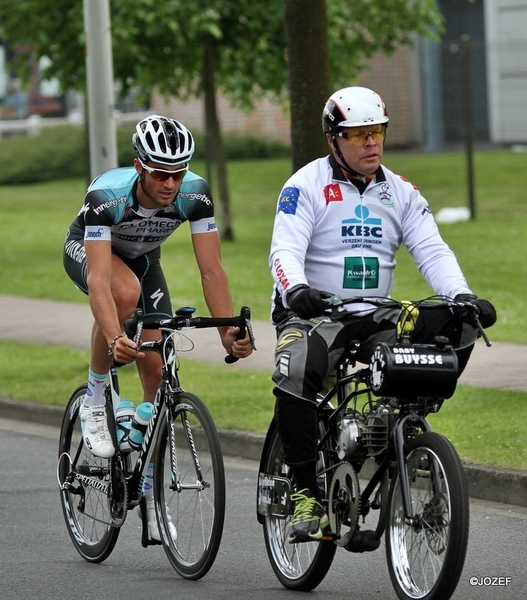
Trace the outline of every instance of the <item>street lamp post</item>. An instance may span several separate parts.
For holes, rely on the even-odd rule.
[[[87,102],[90,167],[91,180],[104,171],[117,166],[117,155],[116,128],[114,110],[113,60],[112,55],[109,0],[83,0],[84,22],[86,37]]]

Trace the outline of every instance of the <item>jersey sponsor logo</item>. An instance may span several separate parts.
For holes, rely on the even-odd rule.
[[[300,331],[290,331],[285,333],[279,340],[277,346],[277,351],[288,345],[303,338],[304,334]]]
[[[153,304],[154,309],[157,309],[157,306],[160,300],[163,298],[164,294],[160,288],[159,288],[149,297],[154,301]]]
[[[181,220],[173,219],[169,220],[155,217],[150,219],[133,220],[126,222],[120,223],[114,227],[122,231],[129,230],[130,234],[133,230],[139,234],[164,234],[169,235],[181,225]]]
[[[283,189],[279,198],[278,203],[278,207],[277,212],[282,212],[285,214],[290,214],[295,215],[298,203],[300,190],[295,187],[288,187]]]
[[[344,265],[343,288],[348,289],[371,289],[379,287],[379,260],[375,257],[346,257],[344,260]]]
[[[379,201],[386,207],[393,207],[395,203],[389,186],[387,183],[383,183],[380,187],[378,194]]]
[[[127,200],[127,196],[120,196],[122,197],[109,201],[105,202],[98,206],[93,208],[93,212],[97,215],[105,210],[109,208],[114,208],[121,204]]]
[[[330,184],[324,187],[324,196],[326,201],[326,205],[333,201],[343,201],[343,197],[341,189],[339,184]]]
[[[360,205],[355,210],[356,217],[348,219],[342,221],[341,230],[342,242],[348,244],[355,244],[351,247],[367,247],[373,244],[380,244],[382,237],[382,219],[369,216],[369,211],[367,207]]]
[[[68,241],[65,245],[65,254],[78,263],[82,263],[84,260],[86,255],[84,246],[77,241]]]
[[[278,257],[274,262],[274,269],[276,277],[282,286],[284,290],[288,290],[290,283],[288,279]]]
[[[213,204],[212,199],[205,194],[199,193],[181,192],[181,190],[178,195],[179,197],[194,201],[200,201],[209,206]]]
[[[110,240],[110,228],[104,227],[86,226],[84,240]]]
[[[166,235],[143,235],[139,234],[135,235],[123,235],[117,232],[114,232],[113,235],[114,238],[123,242],[129,242],[150,244],[154,244],[159,245],[170,236]]]
[[[216,231],[217,229],[216,223],[215,222],[213,223],[208,223],[207,227],[207,231]]]

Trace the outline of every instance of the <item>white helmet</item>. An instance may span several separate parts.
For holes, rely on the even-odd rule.
[[[171,166],[189,162],[194,152],[194,142],[192,134],[178,121],[163,116],[153,115],[147,117],[139,122],[136,127],[136,132],[132,137],[133,146],[139,157],[143,162],[150,161]]]
[[[332,94],[325,105],[322,117],[323,132],[335,135],[341,131],[343,127],[355,127],[367,125],[383,124],[387,126],[389,120],[384,102],[376,92],[367,88],[358,86],[354,86],[341,89]]]

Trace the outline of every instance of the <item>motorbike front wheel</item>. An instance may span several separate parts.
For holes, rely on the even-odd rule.
[[[386,549],[389,572],[393,586],[399,598],[403,600],[448,600],[456,589],[464,564],[469,534],[469,498],[465,475],[459,456],[450,442],[442,435],[431,431],[418,436],[407,443],[405,449],[412,516],[405,515],[400,477],[395,475],[390,489]]]

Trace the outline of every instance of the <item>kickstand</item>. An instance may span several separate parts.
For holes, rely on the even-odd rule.
[[[142,525],[141,544],[145,548],[152,545],[161,545],[161,542],[157,540],[151,539],[148,536],[148,526],[147,519],[146,500],[144,494],[141,498],[139,505],[140,512]]]

